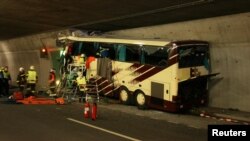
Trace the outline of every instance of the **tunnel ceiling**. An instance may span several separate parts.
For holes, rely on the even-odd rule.
[[[40,33],[71,28],[76,29],[92,31],[92,30],[104,32],[108,31],[133,28],[137,27],[154,25],[172,23],[182,21],[227,15],[240,13],[249,12],[250,0],[0,0],[0,40],[4,40]]]

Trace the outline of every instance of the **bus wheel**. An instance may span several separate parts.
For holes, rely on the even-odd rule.
[[[146,103],[147,105],[146,97],[144,93],[140,91],[139,91],[137,92],[136,93],[136,103],[138,108],[141,109],[146,109],[147,107]]]
[[[119,99],[122,104],[126,104],[126,105],[130,104],[131,95],[129,91],[125,86],[121,86],[119,89]]]

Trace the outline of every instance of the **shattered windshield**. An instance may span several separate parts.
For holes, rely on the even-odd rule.
[[[145,60],[145,64],[149,64],[159,66],[163,66],[161,67],[167,66],[168,54],[168,48],[165,47],[145,46],[143,50],[144,52]]]
[[[209,57],[208,46],[206,45],[194,45],[190,46],[182,46],[178,48],[179,58],[179,66],[180,68],[189,67],[201,66],[205,65],[205,67],[209,67],[208,65],[209,61]]]

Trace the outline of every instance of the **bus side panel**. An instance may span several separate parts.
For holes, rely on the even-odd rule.
[[[172,111],[172,112],[176,111],[177,107],[175,103],[172,102],[172,97],[177,95],[178,84],[177,77],[177,73],[178,65],[176,64],[174,64],[160,72],[149,78],[150,88],[150,95],[149,93],[150,99],[150,107],[151,107],[167,111]],[[164,87],[160,89],[161,86],[163,86]]]

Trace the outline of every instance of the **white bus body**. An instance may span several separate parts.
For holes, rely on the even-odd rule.
[[[95,37],[73,37],[71,36],[60,38],[60,40],[67,40],[73,44],[74,51],[81,44],[82,49],[73,55],[78,55],[82,53],[89,57],[91,56],[96,58],[90,62],[87,61],[88,65],[86,76],[91,82],[95,82],[98,87],[98,91],[100,94],[119,98],[122,103],[127,104],[134,104],[141,108],[145,108],[149,107],[163,110],[173,112],[191,108],[193,106],[206,105],[208,101],[208,77],[215,74],[210,74],[209,47],[208,42],[195,40],[177,41],[149,40],[120,39]],[[104,56],[100,50],[107,51]]]

